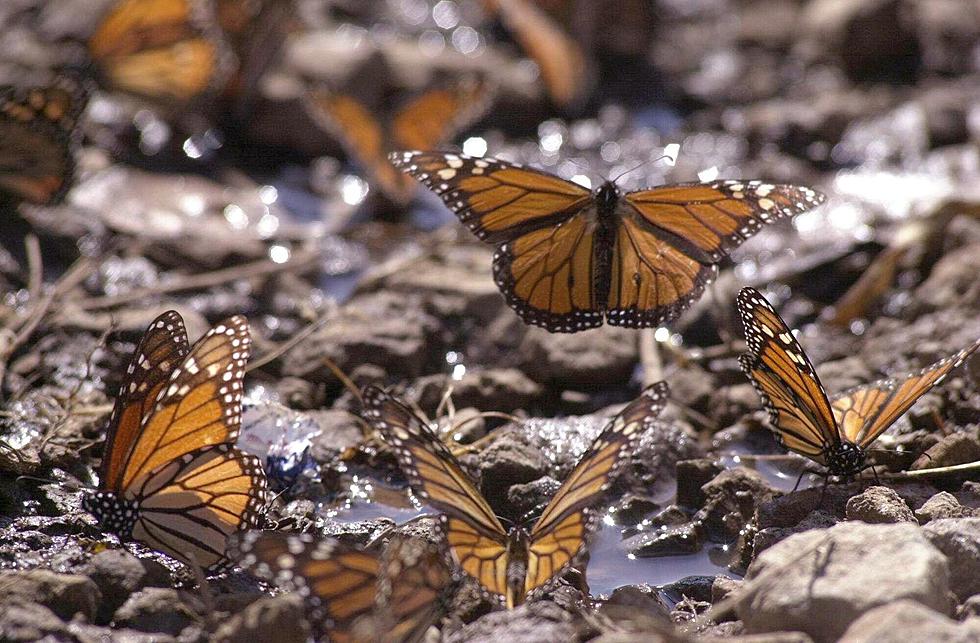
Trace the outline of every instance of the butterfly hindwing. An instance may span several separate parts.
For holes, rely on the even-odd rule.
[[[176,311],[167,311],[153,321],[139,343],[128,366],[125,379],[117,395],[108,425],[103,459],[101,464],[99,478],[103,488],[117,493],[121,491],[125,467],[134,444],[139,436],[142,420],[148,415],[165,383],[169,380],[171,373],[188,353],[188,342],[183,320]]]
[[[623,457],[638,438],[651,427],[667,402],[669,391],[666,382],[658,382],[648,388],[609,423],[583,455],[531,529],[524,593],[528,594],[558,576],[582,551],[599,524],[599,517],[594,508],[601,501],[622,467]]]
[[[754,385],[769,413],[770,422],[781,442],[788,448],[823,464],[826,449],[839,444],[841,440],[826,393],[811,363],[790,330],[769,303],[758,291],[748,287],[741,290],[737,299],[737,305],[745,330],[745,337],[749,352],[740,359],[743,370]]]
[[[846,438],[862,447],[867,447],[912,406],[920,397],[942,381],[948,373],[962,364],[980,345],[980,341],[925,368],[901,377],[883,379],[870,384],[854,387],[831,398],[832,409],[841,431]]]

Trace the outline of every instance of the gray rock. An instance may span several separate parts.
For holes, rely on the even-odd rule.
[[[160,632],[175,636],[179,635],[184,629],[198,620],[197,616],[181,599],[180,595],[176,590],[167,588],[147,588],[133,595],[117,610],[114,619],[116,625],[150,633]]]
[[[539,382],[574,388],[581,387],[591,390],[620,386],[628,380],[638,359],[638,351],[635,331],[611,326],[603,327],[573,334],[559,333],[552,334],[540,327],[529,328],[517,352],[521,359],[520,367],[532,378]]]
[[[711,589],[711,602],[716,603],[726,598],[731,594],[738,590],[744,583],[744,581],[726,576],[720,575],[715,577]]]
[[[916,518],[918,519],[919,523],[924,525],[933,520],[948,518],[953,518],[968,517],[976,515],[975,510],[962,506],[954,495],[944,491],[936,494],[930,498],[915,511]]]
[[[912,464],[913,469],[935,468],[963,464],[980,460],[980,438],[975,430],[971,432],[965,431],[951,434],[943,437],[938,443],[931,447]]]
[[[297,594],[289,593],[271,597],[262,598],[252,603],[239,613],[235,614],[221,625],[215,633],[212,640],[221,643],[247,643],[253,641],[275,641],[285,643],[303,643],[310,638],[310,627],[304,615],[303,599]]]
[[[700,459],[679,461],[676,466],[677,489],[676,500],[678,505],[691,508],[699,508],[703,506],[706,496],[702,487],[718,475],[724,469],[712,459],[704,458]]]
[[[888,487],[875,486],[849,499],[846,505],[846,516],[848,520],[857,520],[867,523],[883,523],[916,522],[915,517],[909,507],[897,493]]]
[[[501,511],[508,511],[509,502],[507,492],[511,485],[531,482],[545,475],[550,470],[550,464],[540,451],[535,449],[523,441],[523,436],[516,432],[507,432],[488,446],[478,457],[464,457],[464,463],[476,460],[480,474],[481,488],[492,506],[499,507]]]
[[[815,529],[821,529],[831,527],[840,522],[836,517],[824,511],[816,510],[798,522],[789,527],[776,527],[772,526],[759,529],[751,538],[751,542],[754,554],[757,555],[770,547],[794,534],[806,532]]]
[[[512,412],[517,409],[525,409],[543,394],[542,387],[518,369],[508,368],[497,368],[493,369],[472,369],[467,371],[459,381],[449,382],[445,375],[436,375],[420,378],[415,385],[419,392],[419,404],[424,409],[434,409],[441,400],[447,384],[451,382],[453,389],[452,399],[457,408],[471,406],[486,411]]]
[[[980,618],[980,594],[969,597],[957,610],[957,614],[956,615],[959,620],[965,620],[969,618]]]
[[[866,613],[852,623],[840,639],[840,643],[906,643],[912,641],[954,643],[974,643],[980,639],[980,621],[973,619],[960,623],[913,600],[902,600],[874,609]]]
[[[88,564],[82,570],[98,587],[102,597],[96,618],[97,623],[107,623],[115,612],[129,597],[134,592],[148,586],[165,586],[170,584],[169,575],[164,568],[151,561],[143,561],[121,549],[101,552],[92,557]]]
[[[753,591],[746,591],[738,602],[737,610],[749,633],[783,631],[788,628],[805,632],[819,643],[834,641],[842,635],[849,625],[870,609],[902,599],[910,599],[944,613],[949,613],[949,571],[946,559],[926,538],[918,527],[907,524],[876,525],[854,522],[792,535],[758,555],[750,567],[746,579],[758,584]]]
[[[534,601],[522,605],[513,610],[492,612],[466,625],[445,638],[446,643],[499,643],[504,640],[513,643],[551,643],[557,641],[571,641],[578,640],[581,628],[576,624],[573,616],[551,601]]]
[[[644,557],[671,556],[697,553],[702,549],[703,538],[696,524],[692,523],[687,523],[682,525],[666,527],[638,534],[627,539],[620,544],[624,548],[633,556]]]
[[[618,625],[628,621],[641,627],[648,626],[651,622],[663,625],[669,625],[671,608],[656,589],[648,585],[629,585],[614,589],[608,600],[603,602],[598,611]]]
[[[78,613],[89,619],[94,617],[102,598],[98,587],[92,580],[83,575],[59,574],[45,569],[37,569],[29,571],[0,572],[0,585],[3,589],[2,601],[13,600],[41,604],[64,620],[69,620]]]
[[[0,640],[12,643],[20,642],[33,643],[47,636],[53,637],[54,641],[70,640],[67,631],[67,626],[54,612],[42,605],[15,599],[4,601],[0,608]]]
[[[158,633],[146,633],[130,629],[103,627],[75,621],[67,625],[67,632],[79,643],[175,643],[178,639]],[[187,643],[196,639],[188,638],[181,638],[182,643]]]
[[[923,527],[923,532],[932,544],[945,554],[949,561],[950,575],[950,588],[962,601],[971,595],[980,594],[980,518],[956,518],[933,520]]]
[[[701,487],[706,499],[704,506],[695,516],[695,520],[703,523],[708,539],[714,542],[730,542],[737,537],[745,525],[753,516],[759,505],[773,499],[779,493],[762,476],[751,470],[740,467],[723,471]]]

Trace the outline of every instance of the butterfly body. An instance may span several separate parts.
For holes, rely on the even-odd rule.
[[[551,174],[491,158],[476,158],[457,153],[408,151],[390,155],[391,163],[431,189],[479,239],[498,246],[493,259],[493,276],[506,301],[525,322],[555,332],[576,332],[608,324],[635,328],[654,327],[669,323],[701,295],[706,285],[714,278],[720,261],[765,224],[818,206],[825,197],[809,188],[752,181],[721,180],[708,183],[675,184],[624,193],[612,182],[605,182],[594,191]]]
[[[442,526],[449,548],[461,569],[479,582],[487,592],[502,599],[509,608],[519,605],[532,593],[553,581],[581,554],[601,521],[596,506],[603,498],[624,463],[623,457],[637,438],[652,424],[666,403],[667,385],[660,381],[646,390],[607,425],[579,460],[556,493],[530,528],[520,525],[505,529],[486,500],[449,450],[412,410],[379,388],[369,387],[363,392],[365,417],[394,448],[400,464],[413,491],[426,502],[443,513]]]
[[[914,404],[916,400],[940,382],[980,347],[980,341],[919,371],[855,387],[832,397],[828,396],[805,352],[770,303],[757,290],[743,287],[737,298],[738,309],[744,325],[748,353],[740,357],[742,369],[755,387],[769,413],[770,424],[777,438],[783,445],[823,466],[827,475],[845,480],[853,478],[869,466],[867,452],[871,444]]]

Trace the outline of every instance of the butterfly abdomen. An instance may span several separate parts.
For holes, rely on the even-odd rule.
[[[527,531],[522,527],[515,527],[509,531],[507,547],[508,555],[508,561],[506,573],[507,577],[507,588],[506,603],[508,608],[513,608],[523,603],[526,597],[525,580],[527,576],[528,568],[530,537]]]
[[[597,219],[594,248],[594,261],[597,269],[593,272],[593,286],[597,304],[604,308],[607,302],[611,285],[609,276],[612,272],[612,261],[615,236],[618,225],[617,212],[620,200],[620,194],[618,188],[610,181],[605,181],[594,193]]]

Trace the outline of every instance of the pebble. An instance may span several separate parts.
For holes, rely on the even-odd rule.
[[[846,506],[846,516],[848,520],[857,520],[867,523],[883,523],[916,522],[914,514],[902,498],[893,490],[887,487],[879,486],[874,486],[848,500]]]

